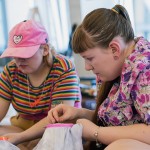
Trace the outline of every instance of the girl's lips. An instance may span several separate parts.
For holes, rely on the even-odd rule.
[[[18,65],[20,66],[18,67],[23,69],[27,67],[27,65]]]
[[[99,74],[96,74],[97,78],[97,81],[101,81],[101,78]]]
[[[28,66],[25,64],[19,64],[19,68],[21,66]]]

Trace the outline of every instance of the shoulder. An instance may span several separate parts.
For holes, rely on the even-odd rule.
[[[145,39],[143,37],[139,37],[136,42],[135,48],[131,54],[126,60],[126,66],[130,66],[132,69],[133,71],[133,69],[139,72],[140,72],[149,66],[150,56],[150,42],[149,42]]]
[[[17,67],[14,60],[13,60],[9,62],[8,63],[8,64],[4,66],[4,67],[3,71],[6,72],[12,72],[16,71]]]
[[[55,55],[55,60],[54,60],[57,65],[57,67],[60,67],[63,71],[67,71],[73,69],[75,69],[74,66],[73,62],[68,58],[67,58],[64,56],[60,54],[56,54],[58,55]]]
[[[8,77],[13,78],[17,76],[18,75],[23,75],[24,73],[20,71],[22,70],[19,70],[15,62],[15,60],[13,60],[9,62],[4,66],[2,73],[2,75],[4,75]]]
[[[150,59],[149,56],[150,58],[150,42],[145,39],[142,37],[140,37],[136,43],[135,48],[133,55],[134,55],[136,60],[141,60],[142,61],[146,59],[146,60]]]
[[[121,80],[124,84],[128,84],[127,83],[132,85],[137,81],[138,77],[142,74],[142,75],[147,74],[147,73],[149,70],[150,66],[149,62],[150,56],[150,43],[142,37],[140,37],[136,43],[135,48],[128,58],[125,61],[124,66],[122,70],[122,75]]]
[[[1,77],[0,75],[1,80],[9,81],[10,84],[11,82],[14,78],[17,70],[16,64],[15,63],[13,59],[12,61],[8,62],[4,67],[2,72],[1,73]]]

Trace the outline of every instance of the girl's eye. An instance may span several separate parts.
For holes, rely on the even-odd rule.
[[[88,61],[92,61],[93,58],[87,58]]]

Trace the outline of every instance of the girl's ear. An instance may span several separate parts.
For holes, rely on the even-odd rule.
[[[121,46],[119,42],[112,40],[109,45],[109,47],[111,50],[113,56],[115,60],[119,59],[119,58],[121,54]]]
[[[44,56],[48,55],[49,51],[49,45],[45,44],[44,46],[43,44],[43,56]]]

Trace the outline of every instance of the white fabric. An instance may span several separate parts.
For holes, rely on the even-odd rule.
[[[83,150],[82,141],[82,125],[76,124],[71,127],[60,127],[46,128],[45,132],[44,133],[42,138],[37,145],[33,150]]]
[[[9,142],[4,140],[0,140],[0,150],[21,150],[19,148]]]

